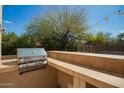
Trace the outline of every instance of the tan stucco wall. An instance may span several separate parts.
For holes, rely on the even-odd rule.
[[[17,57],[17,55],[5,55],[7,56],[2,56],[1,59],[3,60],[12,59],[16,59]]]
[[[62,88],[73,88],[73,79],[74,77],[68,74],[58,70],[57,72],[58,86]],[[88,83],[86,83],[86,88],[96,88],[96,87]]]
[[[70,75],[58,70],[57,72],[58,86],[62,88],[72,88],[73,86],[73,76]]]
[[[9,72],[5,73],[1,73],[0,76],[0,87],[47,87],[45,88],[52,87],[59,87],[64,88],[73,87],[73,77],[65,73],[50,66],[49,67],[42,70],[38,70],[26,73],[22,75],[20,75],[19,76],[18,71]],[[18,57],[15,55],[9,55],[7,56],[2,56],[2,60],[15,59]],[[15,62],[10,62],[8,63],[1,63],[4,65],[9,65],[7,66],[13,65],[17,65],[17,63]],[[4,85],[7,84],[9,85]]]
[[[7,73],[0,73],[0,87],[8,87],[6,88],[11,87],[20,88],[24,87],[22,88],[51,88],[58,87],[57,82],[57,69],[54,68],[50,66],[46,67],[48,68],[44,68],[42,69],[36,70],[22,74],[23,75],[19,75],[19,74],[18,70],[6,72]],[[2,60],[15,59],[18,57],[15,55],[10,55],[8,56],[2,56]],[[17,62],[9,62],[5,63],[1,63],[4,65],[8,65],[6,66],[12,65],[17,66]]]
[[[0,28],[0,62],[1,60],[1,42],[2,38],[1,27]],[[0,4],[0,23],[2,27],[2,6]],[[1,61],[0,63],[1,65]]]
[[[23,75],[19,75],[18,71],[14,71],[5,73],[0,73],[0,87],[8,87],[12,88],[10,87],[23,88],[53,88],[57,87],[57,73],[56,69],[53,68],[49,66],[48,67],[40,70],[37,70],[22,74]]]
[[[59,60],[66,62],[68,62],[82,66],[84,66],[95,69],[103,70],[108,72],[112,72],[117,74],[121,74],[124,75],[124,58],[123,56],[107,55],[103,55],[99,54],[97,55],[92,53],[88,54],[86,53],[82,54],[84,53],[73,52],[69,52],[55,51],[49,51],[48,54],[49,57]]]
[[[50,65],[49,67],[41,70],[38,70],[20,75],[19,76],[18,71],[9,72],[5,73],[1,73],[0,76],[0,87],[47,87],[45,88],[52,87],[60,87],[65,88],[70,87],[74,87],[75,83],[74,82],[74,77],[69,74],[66,73],[62,71],[59,71],[62,69],[55,69],[54,66]],[[109,72],[119,73],[119,74],[123,74],[124,64],[123,57],[119,59],[120,58],[115,58],[101,57],[95,56],[81,55],[76,52],[72,53],[57,51],[59,52],[52,51],[50,52],[48,52],[48,56],[56,59],[75,64],[81,64],[80,66],[88,65],[88,66],[92,68],[92,67],[104,70],[108,72],[110,70],[112,70]],[[93,83],[90,83],[88,80],[88,84],[86,81],[86,87],[95,87],[94,84],[103,84],[101,85],[105,84],[100,82],[100,83],[93,80]],[[16,58],[16,56],[7,56],[5,57],[1,57],[4,59]],[[85,80],[85,76],[84,75],[83,80]],[[109,68],[110,66],[110,69],[107,69]],[[105,67],[104,69],[102,68]],[[114,69],[117,68],[116,70]],[[9,85],[4,85],[7,84]],[[117,80],[116,78],[115,80]],[[116,71],[117,69],[117,72]],[[92,82],[92,79],[91,80]],[[92,84],[94,85],[91,85]]]
[[[24,87],[22,88],[32,88],[30,87],[35,88],[53,88],[58,86],[57,83],[57,69],[54,68],[50,66],[47,66],[47,68],[43,68],[43,69],[36,70],[22,74],[23,75],[19,75],[19,74],[18,70],[11,71],[4,73],[0,73],[0,87],[5,87],[9,88],[8,87],[20,88]],[[2,60],[15,59],[18,57],[15,55],[10,55],[8,56],[2,56]],[[4,65],[11,66],[9,65],[17,66],[17,62],[8,62],[6,63],[1,63]]]

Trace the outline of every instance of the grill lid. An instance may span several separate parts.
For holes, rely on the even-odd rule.
[[[47,56],[47,54],[44,49],[45,48],[18,48],[17,50],[18,58],[29,57],[34,57],[43,56]]]

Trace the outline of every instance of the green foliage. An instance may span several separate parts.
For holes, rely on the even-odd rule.
[[[124,47],[124,32],[117,35],[117,40],[119,44],[119,46],[120,46]]]
[[[118,37],[111,37],[111,34],[109,33],[98,32],[96,35],[90,34],[87,35],[86,41],[86,45],[93,46],[95,47],[96,52],[101,53],[101,51],[124,51],[124,47],[123,49],[124,45],[124,33],[121,33],[116,36]]]
[[[7,55],[16,54],[16,49],[19,48],[28,48],[39,47],[43,47],[47,50],[71,50],[76,51],[78,45],[80,46],[81,44],[81,47],[84,40],[85,42],[86,43],[96,45],[100,48],[104,45],[104,46],[108,46],[112,47],[119,46],[123,47],[124,45],[124,33],[120,33],[117,37],[118,38],[111,38],[109,33],[98,32],[96,35],[90,34],[86,34],[85,32],[87,31],[88,27],[86,21],[87,23],[87,18],[86,20],[87,15],[85,11],[84,10],[76,9],[70,9],[66,7],[65,8],[61,8],[57,10],[51,11],[46,11],[46,13],[40,17],[35,18],[32,22],[30,22],[26,28],[26,32],[21,35],[22,36],[17,36],[14,32],[10,33],[11,32],[5,32],[3,33],[2,46],[2,53],[3,55]]]
[[[15,47],[16,49],[16,45],[17,35],[13,32],[4,32],[2,36],[2,53],[3,55],[8,54],[12,54],[16,52]]]
[[[99,32],[95,35],[91,34],[88,34],[86,38],[87,43],[88,43],[97,44],[95,43],[99,44],[103,44],[109,40],[111,39],[109,38],[111,38],[109,33],[104,33],[101,31]]]
[[[92,43],[93,44],[95,42],[96,38],[93,34],[88,34],[86,38],[87,43]]]
[[[98,32],[96,35],[96,41],[99,43],[105,43],[106,39],[106,38],[103,32]]]
[[[40,17],[35,19],[35,20],[30,23],[26,29],[27,32],[25,34],[29,35],[35,42],[35,44],[37,44],[41,47],[43,47],[47,49],[48,50],[52,50],[56,49],[61,50],[67,50],[71,48],[70,46],[73,46],[74,42],[76,45],[77,40],[81,40],[83,37],[84,32],[87,30],[86,19],[86,14],[84,10],[71,10],[67,8],[61,8],[58,12],[58,10],[51,11],[47,11],[44,15]]]
[[[120,41],[124,41],[124,32],[122,33],[121,33],[117,35],[117,39]]]
[[[5,55],[9,55],[16,54],[17,47],[18,48],[27,48],[38,47],[42,47],[49,48],[49,50],[55,50],[59,49],[60,44],[59,40],[57,43],[56,36],[54,36],[54,33],[49,33],[47,34],[44,32],[45,33],[44,36],[42,31],[41,33],[43,34],[37,34],[36,36],[34,32],[33,34],[31,33],[27,33],[20,35],[22,36],[18,36],[13,32],[4,32],[2,38],[2,54]],[[103,49],[102,45],[103,46],[106,46],[110,48],[110,49],[114,48],[115,49],[118,47],[124,47],[124,41],[123,39],[124,33],[122,33],[118,34],[116,38],[114,38],[110,37],[110,34],[102,33],[100,32],[95,35],[91,34],[86,35],[85,43],[96,45],[98,45],[99,50],[100,48]],[[68,47],[70,48],[66,50],[76,50],[76,49],[78,45],[82,45],[82,40],[72,39],[71,39],[67,42],[69,43],[65,46],[68,48]]]

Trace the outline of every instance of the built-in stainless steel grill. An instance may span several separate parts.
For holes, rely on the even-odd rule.
[[[45,48],[19,48],[17,49],[18,59],[19,73],[22,74],[22,73],[38,69],[42,68],[47,66],[48,62],[47,61],[47,54],[45,50],[43,49]]]

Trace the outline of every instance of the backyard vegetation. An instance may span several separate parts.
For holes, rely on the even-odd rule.
[[[82,46],[85,45],[99,46],[98,51],[96,52],[104,51],[102,50],[106,51],[105,48],[106,46],[110,48],[108,49],[111,51],[124,51],[123,46],[124,48],[124,33],[120,33],[117,37],[113,37],[113,39],[110,34],[99,32],[95,35],[88,33],[88,29],[89,27],[87,23],[87,13],[85,10],[79,9],[60,8],[53,11],[47,11],[46,9],[46,13],[40,17],[34,18],[34,20],[30,22],[26,28],[26,32],[19,36],[17,36],[13,31],[12,33],[5,31],[3,32],[2,47],[2,51],[3,55],[14,54],[16,54],[16,49],[19,48],[26,48],[39,47],[43,47],[47,50],[62,50],[77,51],[77,48]]]

